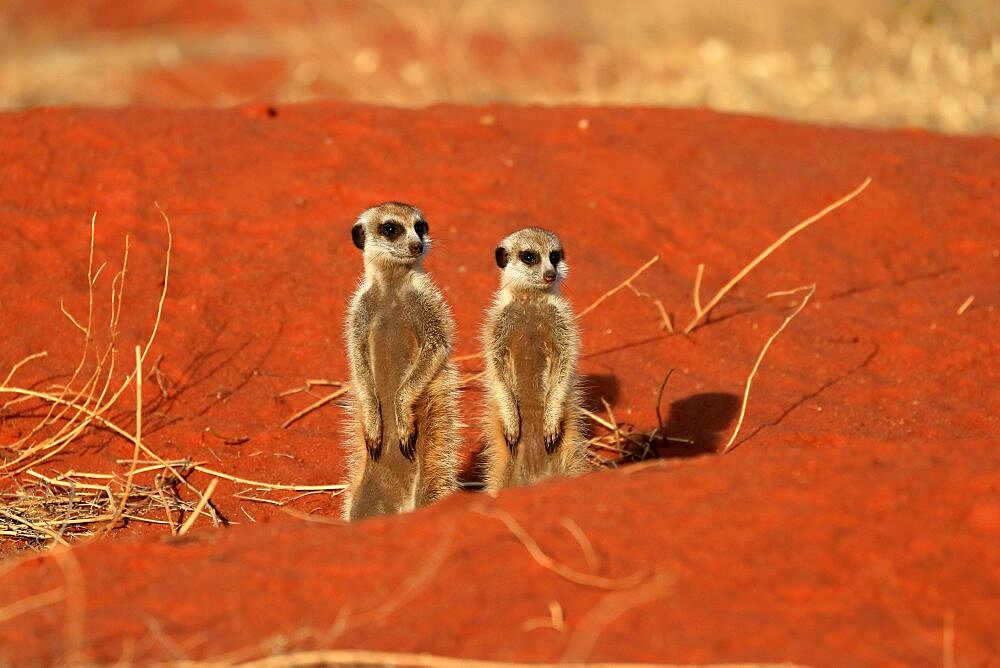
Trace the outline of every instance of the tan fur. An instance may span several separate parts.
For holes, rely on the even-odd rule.
[[[506,257],[499,290],[487,314],[483,335],[487,416],[484,420],[487,445],[484,452],[485,484],[488,490],[527,484],[553,477],[575,475],[587,470],[586,442],[582,432],[581,399],[576,370],[580,336],[569,303],[558,292],[559,283],[568,270],[560,241],[553,233],[530,227],[508,236],[497,250],[498,258]],[[529,266],[519,257],[526,252],[534,252],[538,262]],[[559,251],[563,258],[553,264],[549,254]],[[546,272],[554,279],[550,284],[543,279]]]
[[[415,225],[424,219],[419,211],[407,205],[388,203],[364,211],[357,222],[364,234],[365,276],[349,304],[346,326],[347,347],[351,369],[351,419],[348,426],[351,444],[342,517],[352,521],[375,515],[410,511],[445,496],[456,488],[458,435],[458,374],[449,358],[455,326],[443,296],[420,266],[431,238],[415,233]],[[395,221],[405,229],[397,239],[385,238],[378,230],[387,221]],[[407,244],[423,244],[423,250],[411,254]],[[413,462],[403,453],[411,447]]]

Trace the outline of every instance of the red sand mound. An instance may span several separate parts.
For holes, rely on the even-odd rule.
[[[151,353],[162,377],[145,385],[145,441],[164,457],[187,457],[233,475],[272,482],[333,483],[342,476],[341,411],[329,406],[282,430],[281,423],[313,397],[279,394],[312,378],[346,378],[341,336],[343,308],[362,264],[347,231],[358,210],[388,198],[421,205],[436,242],[427,266],[455,308],[459,354],[475,352],[479,318],[497,282],[491,250],[507,231],[530,224],[552,227],[563,237],[572,270],[565,290],[580,310],[656,254],[662,258],[634,282],[686,324],[697,263],[707,264],[703,300],[788,227],[872,177],[868,191],[782,247],[753,273],[689,337],[667,334],[652,300],[623,289],[582,319],[585,377],[591,406],[608,399],[618,420],[644,430],[656,426],[655,395],[668,368],[676,367],[662,402],[667,433],[695,441],[661,449],[661,461],[505,492],[497,499],[467,492],[413,514],[344,526],[301,519],[337,515],[337,499],[315,494],[288,503],[298,514],[233,496],[247,487],[222,481],[212,500],[232,525],[214,529],[202,518],[184,538],[169,539],[166,528],[135,523],[59,556],[14,557],[0,568],[0,662],[237,659],[316,648],[364,648],[519,661],[790,661],[830,665],[988,664],[997,656],[996,611],[1000,598],[997,421],[1000,410],[997,328],[1000,141],[803,126],[695,111],[583,109],[436,108],[420,111],[317,105],[200,112],[47,110],[0,117],[0,214],[5,232],[0,273],[4,368],[38,349],[50,353],[17,374],[40,388],[64,378],[76,363],[82,336],[58,311],[85,312],[89,216],[98,210],[95,263],[110,262],[96,289],[104,309],[126,232],[132,237],[120,340],[123,361],[148,336],[162,280],[166,233],[153,201],[161,203],[173,223],[174,252],[162,324]],[[711,456],[733,429],[743,384],[760,348],[801,296],[765,299],[766,293],[816,282],[817,295],[773,345],[754,383],[744,429],[732,453]],[[97,431],[38,467],[47,474],[71,469],[122,473],[132,445]],[[514,533],[521,527],[554,559],[586,577],[544,569]],[[7,416],[0,426],[6,442],[32,425],[31,416]],[[591,554],[574,538],[563,519],[573,519],[593,545]],[[472,387],[462,401],[471,423],[482,396]],[[208,477],[194,472],[190,481],[204,490]],[[131,408],[126,399],[118,417],[127,425]]]

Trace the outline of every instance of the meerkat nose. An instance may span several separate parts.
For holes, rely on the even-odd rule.
[[[409,249],[411,254],[416,255],[422,254],[424,247],[424,243],[417,241],[409,243]]]
[[[556,277],[556,273],[554,269],[549,269],[544,271],[543,276],[544,280],[549,283],[554,282]]]

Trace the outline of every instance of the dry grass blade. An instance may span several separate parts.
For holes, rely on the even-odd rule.
[[[646,575],[640,572],[621,578],[612,578],[583,573],[557,561],[545,553],[535,540],[512,515],[503,510],[484,508],[479,508],[475,511],[487,517],[492,517],[502,522],[525,548],[533,559],[541,566],[576,584],[603,589],[617,590],[635,587],[645,579]]]
[[[970,306],[971,306],[975,299],[975,295],[970,295],[959,307],[957,311],[957,315],[963,315]]]
[[[136,367],[135,376],[136,398],[135,437],[132,460],[127,476],[121,502],[116,514],[120,515],[123,511],[131,490],[139,455],[140,445],[142,441],[142,375],[141,370],[142,360],[139,346],[135,346],[135,361]]]
[[[793,294],[806,290],[806,295],[792,313],[789,314],[775,332],[770,336],[761,350],[745,384],[739,415],[734,431],[725,445],[722,449],[722,453],[729,451],[741,429],[745,416],[752,382],[758,370],[767,351],[773,342],[787,326],[805,307],[816,290],[816,285],[809,285],[789,291],[784,291],[770,294],[769,297]]]
[[[228,480],[238,483],[248,485],[262,489],[268,489],[294,491],[340,491],[346,488],[346,484],[328,484],[312,485],[271,483],[238,477],[206,467],[195,465],[192,469],[214,477]]]
[[[583,552],[591,573],[596,573],[600,566],[600,561],[595,550],[591,542],[578,524],[572,519],[568,517],[562,517],[560,521],[561,523],[573,537],[580,546]]]
[[[617,286],[606,292],[591,304],[576,315],[577,320],[581,319],[596,308],[607,299],[626,287],[631,287],[631,282],[660,259],[658,255],[652,258],[644,264],[625,280]]]
[[[61,587],[59,588],[36,594],[14,602],[0,609],[0,624],[4,623],[10,620],[37,609],[50,606],[58,603],[64,600],[66,596],[64,589]]]
[[[279,398],[305,392],[306,393],[311,392],[313,387],[320,386],[335,387],[343,387],[347,385],[344,381],[321,379],[307,379],[304,386],[289,389],[278,394]]]
[[[121,313],[129,245],[127,236],[121,271],[112,279],[110,318],[108,325],[108,343],[102,354],[94,345],[95,334],[93,294],[100,269],[93,271],[93,262],[96,214],[92,217],[88,269],[88,315],[84,328],[85,338],[81,360],[68,381],[57,395],[4,384],[0,388],[0,394],[10,394],[16,397],[38,399],[49,406],[48,413],[27,435],[8,447],[20,453],[15,458],[0,465],[0,469],[19,473],[56,455],[96,422],[106,426],[109,422],[105,416],[114,406],[135,379],[135,372],[128,374],[117,388],[112,390],[115,365],[116,341]],[[141,360],[145,359],[158,331],[169,282],[170,260],[173,240],[169,219],[157,204],[166,226],[167,240],[163,282],[153,326],[140,355]],[[92,351],[94,358],[94,369],[81,387],[73,389]],[[45,427],[56,422],[62,423],[55,433],[31,442]],[[71,317],[75,326],[82,327],[78,321]],[[134,437],[128,435],[129,440],[134,441]]]
[[[520,627],[522,631],[526,632],[541,629],[551,629],[560,632],[565,632],[566,629],[565,618],[562,606],[558,601],[550,601],[549,606],[549,617],[542,617],[530,619],[524,622]]]
[[[872,180],[870,177],[853,191],[796,225],[786,232],[742,269],[714,295],[704,308],[699,308],[700,302],[699,292],[703,266],[699,265],[694,296],[696,311],[695,315],[684,329],[684,334],[689,334],[694,328],[721,300],[725,295],[760,263],[793,236],[852,200],[868,187]]]
[[[212,479],[193,510],[190,515],[178,531],[178,535],[184,535],[191,529],[199,516],[207,504],[218,483],[218,479]]]
[[[645,586],[631,590],[612,592],[586,613],[577,625],[567,644],[562,657],[563,661],[578,665],[589,665],[588,659],[602,632],[621,615],[639,606],[654,602],[667,596],[674,582],[674,578],[659,572],[651,578]]]
[[[314,411],[326,405],[332,401],[347,393],[347,388],[341,388],[319,399],[301,410],[297,412],[287,419],[281,425],[281,429],[286,429],[292,424]]]

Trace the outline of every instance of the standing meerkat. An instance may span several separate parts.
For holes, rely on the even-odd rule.
[[[353,412],[350,426],[353,438],[343,516],[352,521],[375,515],[403,512],[431,503],[454,490],[457,486],[458,378],[455,366],[448,360],[455,326],[444,298],[421,266],[431,243],[428,224],[419,210],[407,204],[389,202],[363,211],[352,228],[353,243],[364,252],[364,276],[350,302],[346,322],[346,341],[350,364]]]
[[[502,271],[500,288],[487,314],[483,337],[488,414],[486,418],[485,483],[488,490],[531,483],[545,478],[578,474],[587,468],[586,445],[582,435],[580,394],[576,375],[579,335],[570,305],[559,293],[559,285],[569,272],[562,245],[556,234],[539,228],[527,228],[515,232],[504,239],[495,251],[496,262]]]

